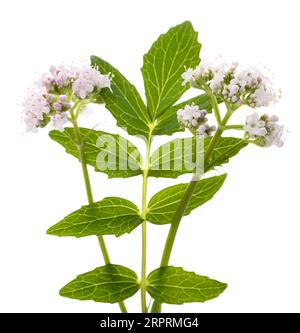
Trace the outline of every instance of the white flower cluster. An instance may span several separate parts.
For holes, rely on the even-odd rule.
[[[265,114],[261,116],[256,112],[246,117],[244,128],[245,132],[250,139],[255,139],[255,143],[261,146],[268,147],[274,145],[278,147],[282,147],[284,143],[282,137],[284,126],[278,124],[278,119],[277,115],[269,116]]]
[[[110,88],[111,80],[111,75],[101,75],[97,70],[87,67],[61,66],[57,67],[51,66],[49,72],[43,75],[34,89],[30,90],[23,104],[24,110],[24,120],[27,131],[36,132],[38,127],[45,127],[51,121],[52,127],[63,131],[63,126],[68,120],[68,112],[75,102],[87,99],[86,103],[92,102],[98,92],[104,88]]]
[[[204,136],[205,137],[209,136],[212,132],[216,130],[215,126],[209,126],[207,123],[207,117],[206,119],[207,111],[205,110],[200,110],[198,106],[194,104],[190,104],[192,105],[185,105],[185,107],[177,111],[177,118],[179,123],[185,127],[190,129],[191,131],[199,134]]]
[[[265,106],[267,106],[272,102],[276,102],[278,98],[278,94],[272,85],[268,77],[253,67],[244,67],[235,62],[231,63],[216,61],[217,62],[202,63],[195,69],[188,68],[182,75],[183,81],[183,85],[189,83],[193,86],[211,92],[218,97],[238,107],[244,104],[254,108]]]
[[[89,67],[84,67],[80,68],[73,66],[58,66],[60,67],[51,66],[49,72],[43,75],[39,83],[41,88],[44,88],[47,92],[51,92],[57,90],[71,89],[74,94],[81,99],[85,99],[88,95],[96,90],[99,90],[103,88],[110,88],[111,80],[110,75],[102,75],[96,70]]]

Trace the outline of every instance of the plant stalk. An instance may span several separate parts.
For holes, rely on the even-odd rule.
[[[147,313],[148,311],[146,297],[147,278],[146,274],[147,248],[147,222],[146,218],[147,212],[147,192],[148,174],[150,166],[150,160],[151,138],[151,134],[146,143],[146,157],[145,164],[143,170],[143,177],[142,200],[142,211],[141,215],[143,219],[142,228],[142,251],[141,274],[141,280],[140,284],[141,292],[141,308],[143,313]]]
[[[90,180],[84,151],[84,143],[82,140],[79,128],[77,122],[76,118],[72,112],[71,114],[72,118],[72,122],[74,129],[76,139],[77,143],[77,147],[83,175],[84,179],[88,203],[91,204],[94,202],[92,192]],[[97,236],[105,264],[110,264],[110,260],[106,245],[104,239],[102,235],[98,236]],[[122,313],[127,313],[127,310],[125,305],[124,302],[118,302],[119,306]]]
[[[192,178],[184,193],[182,198],[177,208],[173,222],[171,224],[161,260],[160,267],[168,266],[172,250],[180,223],[185,211],[185,210],[189,203],[199,180],[199,175],[195,173]],[[232,114],[232,110],[228,108],[228,110],[224,117],[220,122],[216,131],[214,135],[211,140],[206,152],[204,159],[204,169],[206,169],[209,163],[214,149],[218,143],[221,137],[225,127],[229,119]],[[154,300],[151,311],[153,313],[161,312],[161,305]],[[220,115],[219,109],[217,103],[216,105],[212,99],[212,102],[217,120]]]

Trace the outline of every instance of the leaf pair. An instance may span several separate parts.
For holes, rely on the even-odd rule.
[[[95,170],[106,173],[109,178],[122,177],[130,177],[142,174],[142,157],[136,146],[126,139],[119,135],[84,128],[80,128],[80,132],[84,141],[86,160],[88,164],[95,168]],[[195,161],[197,152],[196,148],[195,139],[191,137],[173,140],[161,146],[152,154],[150,164],[149,176],[160,177],[175,178],[186,173],[192,173],[196,170],[188,165],[187,161]],[[248,144],[245,141],[238,138],[222,137],[215,149],[211,159],[211,163],[206,170],[219,166],[226,162]],[[78,154],[74,130],[73,128],[66,128],[63,132],[53,130],[49,134],[52,139],[62,145],[66,150],[66,152],[78,158]],[[211,139],[211,138],[204,139],[204,156]]]
[[[126,199],[115,197],[108,197],[98,202],[85,206],[65,217],[64,219],[48,229],[47,233],[59,236],[71,236],[80,237],[92,235],[107,235],[111,234],[119,236],[125,233],[129,233],[142,223],[143,219],[141,217],[137,206]],[[174,217],[178,203],[188,184],[179,184],[167,188],[159,192],[153,196],[149,203],[146,219],[151,222],[157,224],[162,224],[171,223]],[[185,214],[186,216],[193,210],[212,198],[225,181],[226,175],[221,175],[208,178],[199,181],[193,195],[190,203],[186,209]]]
[[[188,302],[203,302],[216,297],[227,287],[227,285],[207,277],[198,275],[192,272],[188,272],[179,267],[170,266],[157,269],[150,273],[147,279],[147,285],[146,289],[153,299],[159,303],[180,304]],[[81,300],[93,300],[97,302],[115,303],[120,302],[134,295],[140,288],[138,278],[135,272],[130,269],[123,266],[110,264],[80,275],[61,289],[60,295]]]

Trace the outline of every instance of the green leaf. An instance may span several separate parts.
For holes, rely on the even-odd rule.
[[[47,233],[50,234],[60,236],[71,236],[80,237],[92,235],[105,235],[112,234],[119,236],[125,233],[129,233],[134,229],[142,222],[142,218],[140,217],[138,208],[135,204],[125,199],[116,197],[107,197],[100,201],[89,205],[83,206],[78,210],[68,215],[64,219],[48,229]]]
[[[100,131],[93,130],[85,128],[80,128],[81,136],[84,142],[84,148],[86,159],[88,164],[94,167],[96,171],[100,171],[106,173],[109,178],[118,177],[130,177],[138,175],[142,173],[140,165],[142,164],[142,158],[137,148],[132,143],[121,136],[116,134],[112,134]],[[78,158],[78,153],[75,135],[73,128],[65,128],[63,132],[56,130],[51,131],[49,135],[52,139],[62,145],[66,150],[66,152]]]
[[[60,296],[81,300],[93,300],[97,302],[114,303],[120,302],[134,295],[139,289],[138,277],[135,272],[128,268],[118,265],[109,264],[80,275],[70,282],[60,290]]]
[[[126,129],[129,134],[136,135],[148,136],[149,132],[149,124],[151,124],[151,120],[147,109],[141,97],[135,87],[115,68],[107,62],[96,56],[91,56],[91,65],[103,74],[111,73],[113,77],[111,86],[111,90],[105,89],[101,91],[101,95],[105,102],[106,107],[113,115],[117,121],[117,125]]]
[[[205,171],[207,171],[214,168],[214,167],[219,166],[225,163],[228,163],[230,158],[231,158],[238,154],[241,149],[245,148],[248,144],[245,140],[237,138],[231,137],[222,137],[215,148],[212,155],[211,160]],[[205,149],[209,144],[212,138],[210,137],[205,140]]]
[[[163,112],[175,103],[188,88],[187,86],[183,86],[181,76],[185,68],[194,67],[200,62],[199,54],[201,45],[197,40],[198,34],[193,28],[192,24],[187,21],[172,28],[166,33],[160,36],[152,45],[148,53],[144,55],[144,62],[141,70],[143,75],[148,109],[153,119],[157,119]]]
[[[227,284],[211,279],[205,276],[198,275],[193,272],[188,272],[179,267],[168,266],[157,269],[150,273],[148,277],[148,282],[147,291],[155,301],[159,303],[180,304],[191,302],[205,302],[218,296],[227,288]]]
[[[195,140],[192,136],[191,138],[175,139],[159,147],[151,156],[151,168],[149,172],[149,176],[159,177],[176,178],[182,174],[193,173],[195,169],[191,162],[195,162],[196,158]],[[228,162],[230,158],[234,156],[243,148],[247,146],[247,143],[242,139],[230,137],[222,137],[219,141],[214,150],[210,163],[206,168],[205,172],[215,167]],[[204,139],[204,156],[210,142],[211,137]]]
[[[181,103],[175,105],[171,107],[167,110],[157,119],[156,124],[153,130],[152,135],[170,135],[176,132],[186,130],[178,123],[177,116],[177,111],[181,108],[188,104],[192,104],[193,103],[199,106],[200,109],[204,109],[211,113],[211,100],[208,94],[204,94],[197,96],[190,99]]]
[[[183,184],[179,184],[166,188],[159,192],[154,195],[149,202],[148,207],[147,220],[155,224],[164,224],[171,223],[174,219],[175,214],[179,204],[185,191],[189,184],[185,183]],[[188,205],[185,210],[184,215],[188,215],[192,210],[200,206],[211,199],[217,192],[223,184],[226,178],[226,174],[219,176],[215,176],[198,181],[190,201]]]

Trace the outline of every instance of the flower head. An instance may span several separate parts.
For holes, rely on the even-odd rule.
[[[63,125],[68,121],[68,112],[76,102],[81,108],[94,101],[101,89],[106,88],[110,88],[111,80],[111,74],[105,75],[101,74],[96,70],[88,67],[62,66],[51,66],[48,73],[42,75],[34,90],[30,91],[23,104],[24,108],[24,121],[26,125],[26,130],[36,132],[37,128],[46,126],[51,121],[53,127],[63,131]]]
[[[255,113],[252,114],[246,117],[246,119],[244,128],[245,132],[249,135],[250,138],[254,138],[258,136],[265,136],[267,133],[267,131],[265,127],[265,121],[261,120],[259,114],[255,112]]]
[[[205,137],[207,137],[211,135],[213,131],[215,131],[216,127],[214,126],[209,126],[207,123],[207,111],[205,110],[200,110],[198,106],[194,104],[190,104],[192,105],[185,105],[185,107],[177,111],[177,118],[179,123],[183,126],[189,129],[195,134],[202,135]]]
[[[196,130],[200,125],[205,123],[207,120],[206,116],[207,112],[204,110],[200,110],[198,106],[194,104],[190,104],[192,105],[185,105],[185,107],[177,111],[177,118],[179,123],[185,127],[186,127],[192,130]]]
[[[23,114],[24,122],[26,127],[26,131],[30,131],[35,132],[37,131],[37,127],[42,127],[44,121],[48,116],[50,112],[50,107],[45,95],[43,95],[39,90],[33,89],[29,91],[28,90],[28,94],[23,104],[24,110],[24,116]]]
[[[261,116],[258,115],[258,113],[254,113],[246,117],[244,128],[246,134],[250,139],[254,139],[254,143],[260,146],[267,147],[274,145],[278,147],[282,147],[284,143],[282,139],[283,132],[284,126],[278,124],[278,117],[274,115],[273,116],[269,116],[265,114]]]
[[[277,101],[278,97],[278,93],[272,85],[268,77],[258,70],[252,67],[246,67],[239,65],[237,62],[229,63],[218,61],[206,63],[204,62],[193,70],[189,68],[186,72],[182,74],[183,84],[190,83],[191,86],[203,89],[208,92],[211,92],[219,98],[234,105],[236,107],[243,105],[247,105],[253,108],[267,106],[271,103]]]
[[[68,121],[68,117],[66,112],[61,112],[63,113],[56,114],[52,117],[51,121],[52,127],[61,131],[63,131],[64,126]]]

